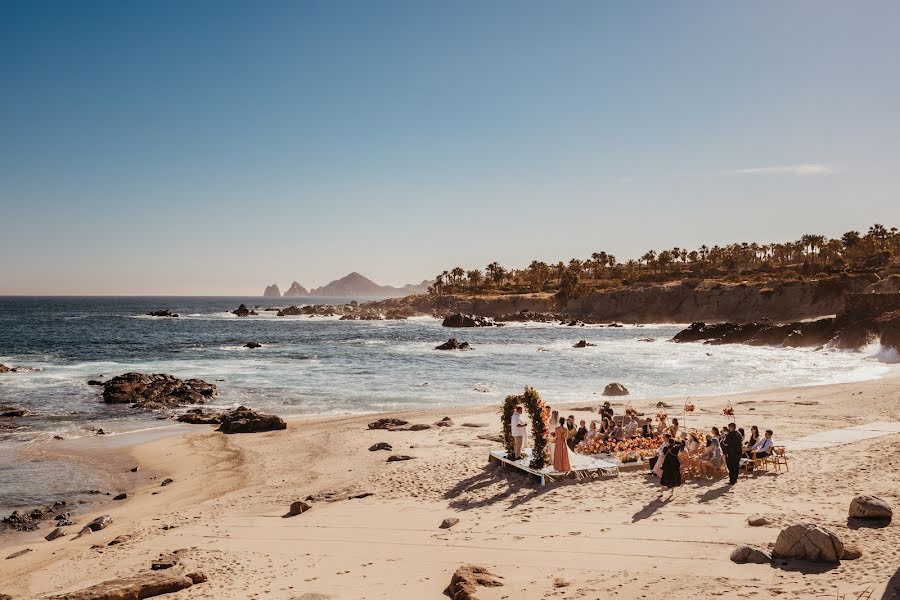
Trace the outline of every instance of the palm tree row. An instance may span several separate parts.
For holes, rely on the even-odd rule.
[[[554,264],[534,260],[526,268],[506,269],[494,260],[484,270],[456,267],[438,274],[429,292],[438,295],[448,293],[496,291],[502,292],[553,291],[564,297],[572,297],[593,283],[595,288],[629,284],[636,281],[664,281],[688,276],[709,277],[749,276],[764,274],[789,276],[799,271],[808,274],[881,269],[895,257],[900,257],[900,234],[896,227],[888,228],[874,223],[865,234],[850,230],[838,238],[831,239],[819,234],[805,234],[797,241],[764,244],[743,242],[711,247],[703,245],[693,250],[677,247],[658,251],[650,249],[639,257],[622,263],[613,255],[604,251],[594,253],[587,259],[572,258],[567,264],[561,261]]]

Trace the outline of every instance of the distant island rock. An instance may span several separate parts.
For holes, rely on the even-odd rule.
[[[380,298],[399,297],[425,293],[432,282],[424,281],[419,284],[409,284],[402,287],[384,286],[378,284],[355,271],[342,278],[334,281],[326,285],[309,290],[309,296],[328,297],[339,297],[352,298],[357,297]]]
[[[296,281],[294,281],[289,288],[284,292],[283,297],[308,297],[310,294],[308,290],[301,285]]]
[[[266,297],[281,297],[281,293],[279,288],[277,284],[273,284],[266,287],[263,296]]]

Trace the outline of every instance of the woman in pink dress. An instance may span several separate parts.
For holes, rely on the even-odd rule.
[[[565,441],[568,434],[568,430],[565,425],[565,418],[559,418],[559,425],[556,429],[555,434],[556,443],[554,445],[554,470],[558,472],[566,472],[571,471],[567,445]]]

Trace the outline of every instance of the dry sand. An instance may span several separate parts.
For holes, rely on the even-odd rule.
[[[440,598],[454,571],[464,563],[483,565],[502,578],[503,587],[478,589],[480,599],[713,597],[724,593],[739,598],[853,598],[868,587],[874,588],[873,598],[894,598],[886,589],[900,587],[900,520],[884,528],[850,528],[846,517],[851,498],[862,493],[880,496],[900,510],[900,433],[832,448],[792,451],[789,472],[745,477],[732,489],[722,480],[686,483],[669,502],[658,501],[658,486],[642,472],[623,473],[618,479],[538,487],[530,480],[487,464],[488,449],[500,446],[477,437],[499,431],[499,397],[494,406],[396,414],[415,423],[431,423],[449,415],[455,425],[416,432],[369,431],[365,426],[374,416],[294,420],[286,431],[229,437],[204,428],[127,449],[142,469],[126,500],[77,519],[82,523],[95,514],[111,514],[116,522],[107,529],[79,539],[42,540],[49,529],[0,539],[0,556],[31,547],[26,556],[0,562],[0,594],[31,599],[145,571],[159,553],[188,547],[210,580],[164,598],[393,599]],[[736,408],[738,426],[773,428],[779,441],[829,429],[880,421],[900,421],[900,379],[896,371],[884,380],[694,399],[698,409],[686,425],[723,425],[722,408],[729,400]],[[782,525],[807,520],[830,527],[846,542],[860,545],[864,557],[836,565],[735,565],[728,557],[735,544],[773,544]],[[313,495],[312,510],[293,518],[282,518],[291,502]],[[768,515],[771,526],[749,527],[748,516]],[[655,401],[636,401],[636,409],[655,415]],[[412,454],[414,461],[386,463],[389,454]],[[367,450],[382,440],[393,444],[393,452]],[[454,528],[438,529],[445,516],[461,519]],[[131,535],[126,543],[107,547],[113,537]],[[159,487],[166,476],[175,483]],[[372,496],[348,499],[362,492]]]

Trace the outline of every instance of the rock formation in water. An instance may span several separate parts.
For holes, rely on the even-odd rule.
[[[277,284],[273,284],[266,287],[263,296],[266,297],[281,297],[281,293]]]
[[[309,291],[301,285],[295,280],[288,289],[284,292],[283,297],[306,297],[310,295]]]
[[[442,323],[442,326],[447,327],[459,328],[482,327],[494,326],[496,325],[493,321],[482,316],[472,315],[459,313],[455,313],[445,318]]]
[[[231,312],[239,317],[256,316],[259,314],[255,311],[250,309],[244,304],[242,304],[235,310]]]
[[[187,404],[201,404],[215,397],[216,393],[216,385],[197,379],[182,380],[168,374],[148,374],[133,372],[112,378],[104,383],[103,401],[108,404],[132,404],[134,408],[153,409],[161,409],[178,407]]]

